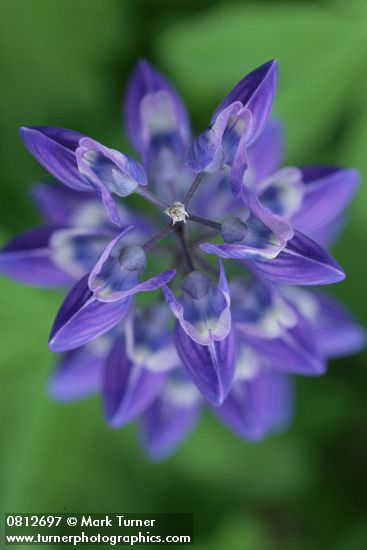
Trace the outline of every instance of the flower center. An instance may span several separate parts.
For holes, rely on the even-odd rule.
[[[180,202],[176,201],[172,204],[172,205],[164,210],[164,213],[168,215],[172,220],[172,225],[174,225],[179,222],[187,223],[186,222],[186,218],[190,217],[185,208],[185,205]]]

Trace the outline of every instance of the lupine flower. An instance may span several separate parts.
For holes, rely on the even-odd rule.
[[[145,61],[139,62],[130,79],[123,108],[126,132],[141,161],[108,147],[76,131],[50,127],[23,127],[20,133],[26,148],[59,183],[36,185],[31,193],[47,223],[11,240],[0,252],[0,271],[22,283],[44,287],[63,287],[68,290],[51,330],[49,348],[62,355],[49,383],[49,394],[57,400],[72,400],[100,392],[107,423],[115,429],[137,419],[142,446],[152,459],[160,459],[170,454],[193,429],[205,404],[231,431],[251,442],[288,426],[292,412],[292,375],[319,376],[326,371],[328,358],[358,351],[364,345],[365,333],[339,303],[319,291],[305,290],[300,286],[325,285],[343,280],[344,272],[326,249],[341,228],[344,210],[355,192],[359,179],[356,170],[322,166],[280,168],[282,141],[279,124],[269,119],[276,86],[277,62],[267,62],[240,81],[214,111],[209,127],[193,140],[186,108],[171,84]],[[156,206],[156,212],[130,209],[123,200],[132,193]],[[137,295],[150,291],[148,302]]]

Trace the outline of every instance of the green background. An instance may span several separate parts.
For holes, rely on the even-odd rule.
[[[0,242],[39,221],[27,195],[30,183],[46,176],[21,144],[18,134],[19,125],[54,125],[77,129],[117,149],[129,150],[120,127],[121,94],[129,72],[139,55],[147,58],[168,74],[187,100],[196,129],[203,129],[217,101],[248,71],[272,57],[279,59],[280,73],[275,112],[284,119],[287,142],[286,161],[291,164],[325,162],[359,167],[363,183],[350,211],[349,225],[333,251],[349,276],[332,290],[367,325],[366,299],[367,155],[367,0],[323,2],[239,2],[139,0],[1,0],[0,5],[0,122]],[[138,448],[133,425],[117,432],[105,427],[98,398],[64,406],[50,402],[43,391],[54,359],[47,349],[47,336],[62,296],[57,293],[31,289],[0,278],[1,473],[1,500],[5,511],[75,512],[192,511],[195,515],[196,546],[203,549],[254,550],[302,549],[363,550],[367,548],[367,367],[365,354],[331,362],[328,374],[318,379],[296,379],[297,401],[295,421],[289,432],[256,444],[243,443],[206,414],[194,434],[173,457],[161,464],[148,463]]]

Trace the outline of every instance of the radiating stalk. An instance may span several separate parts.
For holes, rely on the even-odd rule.
[[[191,221],[204,225],[211,227],[219,231],[221,231],[221,224],[219,223],[205,218],[189,213],[189,217],[188,220]]]
[[[134,192],[138,194],[156,206],[162,210],[164,210],[170,206],[169,203],[168,203],[161,199],[153,193],[148,190],[143,186],[139,185],[137,187]]]
[[[206,174],[205,172],[200,172],[196,177],[185,195],[183,203],[185,207],[188,205],[192,198],[202,182]]]
[[[177,226],[176,227],[176,235],[177,235],[181,245],[181,247],[185,261],[190,272],[195,271],[195,267],[193,261],[188,244],[185,237],[184,231],[184,227],[181,225]]]
[[[153,235],[142,247],[145,252],[147,252],[151,250],[162,240],[170,233],[174,230],[172,223],[169,223],[169,224],[165,226]]]

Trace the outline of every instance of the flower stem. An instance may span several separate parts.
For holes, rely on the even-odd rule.
[[[202,182],[206,174],[205,172],[200,172],[195,178],[193,182],[185,195],[183,203],[185,207],[188,205],[192,198],[195,193]]]
[[[172,232],[174,228],[172,224],[170,222],[169,224],[165,226],[153,235],[142,247],[145,253],[152,249],[171,232]]]
[[[164,210],[170,206],[170,205],[161,199],[153,193],[146,189],[144,186],[138,185],[135,190],[135,192],[162,210]]]
[[[189,216],[188,220],[191,221],[204,225],[211,227],[219,231],[221,231],[221,224],[217,222],[198,216],[194,215],[190,213]]]
[[[184,258],[188,268],[190,272],[195,271],[195,267],[193,261],[189,248],[189,247],[184,234],[184,227],[181,225],[177,225],[176,228],[176,233],[180,242]]]

